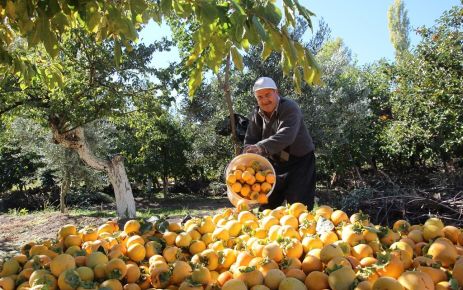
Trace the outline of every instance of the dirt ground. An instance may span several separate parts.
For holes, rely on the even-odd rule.
[[[0,260],[19,251],[21,245],[31,241],[39,241],[45,239],[51,239],[55,238],[60,227],[67,224],[75,224],[79,230],[85,226],[98,226],[110,219],[117,220],[115,217],[101,217],[78,215],[73,215],[65,213],[45,211],[31,214],[21,215],[0,214]],[[192,199],[188,198],[183,200],[173,199],[160,202],[155,202],[143,200],[136,198],[137,211],[161,208],[195,210],[197,215],[205,214],[209,214],[222,208],[232,206],[227,198],[203,199],[205,198]],[[169,216],[169,220],[180,220],[183,216]],[[118,221],[122,227],[123,221]]]

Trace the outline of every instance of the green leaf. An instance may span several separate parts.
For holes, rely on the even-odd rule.
[[[219,40],[212,38],[214,39],[211,39],[210,49],[207,54],[205,60],[208,67],[212,69],[217,74],[223,61],[224,57],[226,53],[229,53],[231,47],[226,44],[228,47],[226,52],[223,48],[224,46],[222,40],[218,41]]]
[[[204,49],[205,48],[200,47],[201,44],[199,40],[199,32],[197,32],[193,35],[193,39],[195,44],[190,54],[186,63],[187,66],[189,66],[193,64],[200,56],[202,53]]]
[[[281,51],[282,41],[282,36],[279,32],[272,28],[269,29],[270,34],[270,38],[272,43],[273,49],[280,52]]]
[[[32,31],[34,27],[34,22],[29,19],[22,19],[18,21],[18,26],[20,31],[22,35],[25,35]]]
[[[143,234],[147,232],[152,230],[153,228],[153,224],[149,222],[145,222],[144,221],[140,222],[141,226],[140,225],[140,230],[139,230],[141,234]]]
[[[142,14],[147,8],[148,7],[144,0],[130,0],[129,2],[130,8],[132,15],[136,15],[137,16]]]
[[[6,14],[9,18],[14,19],[16,18],[16,7],[12,0],[8,1],[6,1],[6,6],[5,6],[2,4],[0,4],[2,6],[4,6],[6,13]],[[0,11],[1,13],[1,9]]]
[[[115,41],[114,50],[114,60],[117,68],[118,66],[119,68],[122,58],[122,56],[121,45],[119,41]]]
[[[50,18],[51,18],[58,13],[61,12],[61,9],[59,4],[57,0],[48,0],[47,3],[47,5],[45,9],[45,12],[49,19]]]
[[[284,75],[288,75],[290,71],[291,67],[291,65],[288,59],[287,53],[284,51],[282,51],[281,54],[281,64],[283,72]]]
[[[243,70],[244,66],[242,57],[238,50],[235,46],[232,46],[231,49],[231,51],[233,62],[236,68],[240,69],[238,70]]]
[[[268,2],[267,6],[262,10],[263,14],[261,14],[264,18],[268,20],[269,22],[275,26],[278,26],[279,22],[280,23],[282,16],[281,10],[275,5],[273,3],[269,2]]]
[[[305,57],[306,61],[304,62],[308,62],[308,63],[313,71],[314,75],[311,82],[308,83],[310,84],[322,85],[321,76],[321,72],[320,67],[319,67],[317,62],[314,58],[312,54],[307,50],[305,52]]]
[[[61,71],[60,66],[52,65],[47,68],[45,73],[48,79],[48,86],[50,89],[54,89],[62,86],[63,84],[63,76]]]
[[[21,82],[20,84],[20,88],[21,90],[25,90],[28,86],[28,84],[24,82]]]
[[[287,21],[290,25],[294,27],[296,26],[296,22],[294,17],[293,10],[292,10],[286,5],[284,5],[284,7],[285,17]]]
[[[255,29],[259,35],[262,40],[265,41],[268,39],[268,35],[264,28],[257,17],[255,16],[252,17],[252,22],[254,26]]]
[[[13,61],[13,70],[15,73],[15,75],[19,76],[24,75],[26,68],[24,62],[17,58],[14,58]]]
[[[218,17],[218,11],[216,7],[217,6],[212,4],[206,1],[200,2],[197,12],[198,12],[201,19],[203,19],[203,23],[207,25],[214,22]]]
[[[261,56],[264,61],[269,57],[272,52],[273,51],[269,42],[264,42],[262,51]]]
[[[298,60],[304,60],[305,58],[305,50],[306,50],[300,43],[296,42],[295,41],[294,46],[296,50]]]
[[[142,14],[138,14],[133,18],[133,22],[134,21],[137,23],[144,23],[143,15]]]
[[[186,2],[182,4],[183,13],[180,15],[185,18],[191,17],[190,16],[192,13],[193,12],[192,5],[191,3],[186,3]]]
[[[305,62],[304,61],[303,70],[303,77],[305,82],[309,84],[312,84],[314,80],[316,72]]]
[[[296,87],[295,86],[296,92],[301,93],[301,77],[300,70],[297,68],[294,69],[293,78],[293,82],[295,83]]]
[[[249,43],[253,45],[257,45],[259,42],[257,32],[253,25],[252,26],[252,21],[246,21],[245,25],[244,27],[246,32],[244,37],[248,39]]]
[[[320,84],[321,82],[320,75],[320,71],[318,66],[315,60],[312,56],[311,53],[300,44],[295,42],[295,46],[297,53],[297,58],[299,63],[302,63],[303,73],[303,80],[309,84]]]
[[[93,14],[98,12],[99,11],[99,7],[97,2],[93,1],[89,1],[85,6],[85,13],[87,20]],[[110,9],[113,10],[115,9]]]
[[[185,12],[184,7],[180,1],[172,1],[172,3],[171,5],[176,14],[180,16],[181,17],[186,17],[186,10]],[[166,14],[170,13],[168,12],[164,13]],[[168,1],[169,3],[169,0]]]
[[[59,33],[63,33],[66,29],[66,28],[69,24],[69,22],[67,16],[61,11],[58,13],[52,18],[51,23],[51,24],[54,29],[59,31]]]
[[[169,222],[163,218],[159,219],[161,220],[156,221],[155,225],[154,225],[156,230],[159,232],[164,233],[168,230]]]
[[[246,13],[242,7],[237,0],[231,0],[232,5],[236,8],[236,11],[240,13],[242,15],[246,15]]]
[[[297,61],[296,56],[297,58],[297,53],[292,40],[289,37],[286,32],[287,31],[283,31],[282,38],[282,42],[284,49],[287,53],[288,55],[288,59],[290,66],[294,66],[295,65]]]
[[[132,41],[137,41],[138,37],[138,34],[131,20],[127,18],[125,18],[124,21],[126,29],[124,32],[123,36]]]
[[[162,24],[162,14],[160,13],[148,13],[146,10],[143,14],[142,18],[145,20],[145,24],[147,19],[151,19],[155,22],[160,25]]]
[[[299,12],[306,20],[308,22],[308,26],[313,30],[312,22],[311,20],[311,16],[315,16],[315,14],[300,4],[298,0],[294,0],[295,5],[296,5]]]
[[[212,42],[210,36],[212,35],[207,32],[208,31],[200,30],[200,32],[198,35],[197,39],[198,51],[202,52],[209,47]]]
[[[248,40],[249,39],[243,38],[241,42],[241,46],[247,51],[249,49],[250,45],[250,44]]]
[[[283,3],[291,9],[294,9],[294,2],[291,0],[283,0]]]
[[[101,19],[100,28],[97,32],[95,38],[98,43],[99,43],[107,37],[108,33],[107,17],[103,16]]]
[[[45,18],[42,18],[42,24],[41,29],[40,36],[39,36],[43,42],[44,45],[47,52],[52,58],[56,57],[59,51],[58,39],[57,38],[56,34],[52,31],[51,30],[49,20]]]
[[[235,27],[235,33],[234,31],[235,40],[238,44],[239,43],[243,40],[244,24],[238,24]],[[244,21],[242,22],[244,23]]]
[[[87,23],[87,28],[89,31],[94,33],[98,31],[100,26],[101,18],[102,18],[99,12],[98,11],[91,14],[87,18],[86,25]]]
[[[42,18],[39,16],[33,26],[34,26],[34,30],[33,28],[27,35],[28,46],[31,47],[35,47],[40,41],[40,36],[42,28]]]
[[[161,0],[160,6],[163,14],[170,14],[171,11],[173,7],[172,4],[172,0]]]
[[[198,64],[197,68],[192,70],[190,74],[190,78],[188,84],[189,90],[189,94],[191,98],[194,94],[197,88],[198,88],[202,81],[202,65]]]

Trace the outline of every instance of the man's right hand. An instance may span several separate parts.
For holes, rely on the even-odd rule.
[[[252,153],[262,155],[264,153],[261,147],[257,145],[248,145],[250,146],[246,146],[243,150],[244,153]]]

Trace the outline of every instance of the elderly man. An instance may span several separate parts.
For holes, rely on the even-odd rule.
[[[282,204],[286,198],[288,203],[300,202],[308,206],[309,210],[313,207],[315,188],[315,164],[314,145],[311,137],[304,123],[302,113],[296,102],[279,96],[277,87],[274,81],[268,77],[261,77],[254,84],[253,91],[258,104],[251,117],[246,133],[243,152],[260,154],[269,158],[276,171],[277,177],[276,187],[269,197],[269,203],[261,207],[264,209],[269,208],[273,209]]]

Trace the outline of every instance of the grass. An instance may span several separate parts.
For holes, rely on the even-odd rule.
[[[156,215],[161,216],[171,217],[173,216],[178,217],[188,215],[186,214],[195,215],[199,214],[203,211],[184,208],[158,208],[154,209],[150,209],[145,211],[137,211],[136,214],[137,218],[146,219]],[[68,211],[69,215],[74,216],[102,217],[113,218],[117,217],[116,210],[82,209],[72,209]]]
[[[225,197],[203,196],[188,194],[171,194],[166,198],[155,198],[153,199],[136,197],[136,205],[137,209],[136,216],[141,219],[147,219],[153,216],[161,216],[179,218],[189,215],[194,216],[201,216],[207,214],[211,214],[221,207],[230,206]],[[114,203],[103,203],[99,206],[85,207],[71,207],[67,209],[67,215],[74,217],[116,218],[117,216]],[[30,211],[25,208],[11,209],[8,211],[8,215],[21,216],[48,213],[55,213],[59,212],[59,206],[53,205],[45,201],[42,211]]]
[[[18,216],[22,216],[30,214],[29,210],[25,208],[18,209],[14,208],[10,209],[8,209],[8,215]]]
[[[180,208],[162,207],[145,210],[137,210],[136,213],[137,218],[147,219],[153,216],[178,217],[182,217],[187,215],[196,216],[204,215],[206,213],[210,214],[213,211],[204,209],[193,209],[185,207]],[[115,210],[93,208],[94,209],[78,208],[67,209],[67,214],[77,217],[81,216],[107,218],[116,218],[117,215]],[[60,210],[57,208],[48,207],[44,210],[38,211],[30,211],[25,208],[17,209],[9,209],[7,214],[15,216],[22,216],[38,214],[58,212]]]

